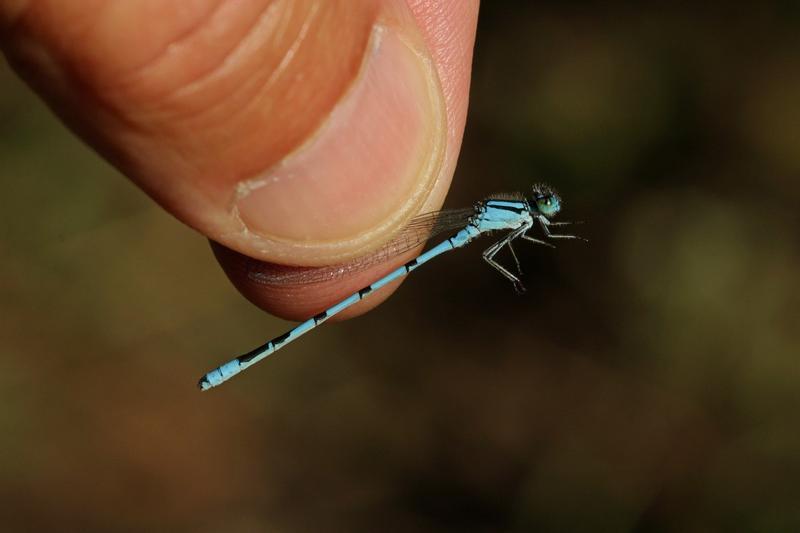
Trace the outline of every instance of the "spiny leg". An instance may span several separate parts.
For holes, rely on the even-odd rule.
[[[504,267],[493,259],[496,254],[503,246],[507,245],[530,228],[530,225],[525,225],[511,232],[501,240],[492,245],[483,252],[483,257],[485,261],[499,272],[513,284],[516,291],[521,294],[525,292],[525,288],[521,281]],[[515,260],[517,255],[514,254]]]
[[[532,242],[536,244],[541,244],[552,248],[556,248],[556,246],[549,242],[538,239],[537,239],[526,234],[523,234],[521,237],[526,240]]]
[[[521,236],[525,236],[526,232],[530,229],[532,223],[526,223],[509,233],[501,242],[505,244],[509,249],[517,267],[518,274],[521,276],[523,273],[521,268],[521,264],[512,245],[512,242]]]
[[[518,273],[521,276],[523,273],[521,269],[521,265],[515,252],[515,251],[512,246],[512,242],[510,239],[507,243],[507,246],[511,253],[516,265]]]
[[[548,226],[559,226],[574,225],[578,225],[586,223],[583,221],[559,221],[557,222],[549,222]]]
[[[486,262],[500,273],[513,284],[516,291],[521,294],[525,291],[525,287],[519,279],[501,265],[494,260],[493,257],[502,246],[496,243],[483,252],[483,257]]]
[[[557,223],[552,223],[548,221],[543,217],[539,217],[539,222],[546,237],[554,239],[575,239],[589,242],[585,238],[573,235],[554,234],[550,232],[549,225],[564,225]]]

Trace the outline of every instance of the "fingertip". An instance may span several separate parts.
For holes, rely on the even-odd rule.
[[[310,283],[282,280],[280,275],[292,268],[251,258],[210,240],[214,255],[234,287],[253,304],[271,314],[288,320],[301,321],[327,309],[392,271],[415,254],[413,250],[384,263],[375,265],[339,276]],[[401,285],[402,279],[373,292],[366,298],[332,318],[334,321],[358,316],[376,307],[388,298]]]

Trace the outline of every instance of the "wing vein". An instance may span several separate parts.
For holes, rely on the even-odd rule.
[[[425,243],[428,239],[445,232],[463,229],[475,213],[474,208],[466,208],[439,211],[423,214],[416,217],[390,241],[372,253],[341,264],[322,267],[295,267],[263,263],[254,259],[246,266],[248,278],[255,283],[274,285],[296,285],[311,284],[338,279],[388,261]]]

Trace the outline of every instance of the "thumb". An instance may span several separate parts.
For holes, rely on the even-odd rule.
[[[441,87],[420,32],[403,2],[211,1],[176,4],[168,0],[143,2],[118,0],[110,2],[29,2],[3,36],[11,61],[66,120],[168,210],[209,237],[247,255],[271,261],[298,264],[324,264],[351,257],[390,235],[428,199],[442,165],[446,125]]]
[[[168,0],[91,0],[75,3],[46,0],[0,3],[0,42],[11,64],[69,125],[173,215],[225,247],[258,260],[295,265],[322,265],[344,261],[377,248],[419,211],[438,208],[448,187],[460,141],[468,83],[461,78],[455,91],[444,85],[439,73],[449,56],[440,54],[449,35],[438,35],[436,15],[453,2],[383,1],[324,2],[312,0],[210,0],[175,3]],[[478,4],[471,1],[466,18],[474,20]]]

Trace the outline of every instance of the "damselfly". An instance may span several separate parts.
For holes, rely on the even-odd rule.
[[[561,200],[555,190],[545,184],[533,185],[530,203],[522,193],[495,195],[475,204],[472,208],[443,211],[421,215],[413,219],[398,237],[370,256],[329,269],[295,269],[274,277],[273,281],[288,283],[311,283],[363,269],[415,248],[431,236],[456,229],[460,231],[371,284],[363,288],[326,310],[308,319],[289,331],[259,347],[222,365],[203,376],[197,385],[204,391],[219,385],[240,372],[265,358],[345,309],[353,305],[393,281],[404,276],[440,254],[464,246],[480,235],[500,230],[509,230],[506,235],[483,252],[484,260],[512,283],[517,292],[524,292],[524,286],[517,276],[495,260],[495,255],[504,247],[508,248],[520,273],[520,264],[511,242],[520,239],[553,247],[551,243],[527,234],[538,223],[545,239],[583,239],[577,236],[551,233],[551,227],[571,224],[567,222],[553,222],[549,220],[561,210]]]

